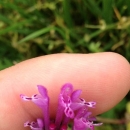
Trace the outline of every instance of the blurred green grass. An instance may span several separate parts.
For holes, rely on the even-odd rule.
[[[116,52],[124,56],[130,61],[130,0],[81,0],[32,0],[6,0],[2,1],[0,1],[0,70],[1,70],[19,62],[30,58],[42,55],[57,53],[88,53],[103,52],[107,51]],[[127,101],[127,99],[124,99],[125,101],[115,108],[114,108],[103,116],[111,118],[121,118],[117,115],[121,112],[121,116],[125,109],[125,105]],[[105,130],[109,130],[111,126],[106,126]]]

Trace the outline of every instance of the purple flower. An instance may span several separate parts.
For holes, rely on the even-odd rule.
[[[73,91],[73,86],[70,84],[69,83],[65,84],[61,89],[61,92],[59,96],[58,108],[55,122],[57,130],[58,128],[59,130],[60,125],[63,120],[63,119],[64,115],[65,117],[64,119],[67,120],[63,122],[66,123],[68,123],[69,119],[70,118],[74,118],[74,111],[70,108],[71,102],[71,95]]]
[[[49,97],[48,97],[46,88],[44,86],[38,85],[37,88],[38,86],[38,90],[41,95],[36,95],[38,94],[33,95],[31,98],[23,95],[22,93],[20,96],[21,98],[26,101],[32,101],[33,102],[42,109],[44,117],[45,130],[48,130],[49,128],[49,123],[50,125],[49,121],[50,123],[49,116]]]
[[[82,91],[80,90],[76,90],[72,93],[71,97],[72,105],[71,103],[71,108],[74,110],[76,110],[80,108],[85,106],[88,107],[94,108],[96,104],[96,102],[90,101],[92,102],[87,102],[83,99],[79,97]]]
[[[40,85],[37,86],[40,94],[36,94],[31,97],[28,97],[22,94],[20,96],[23,100],[27,101],[31,101],[33,102],[42,109],[44,117],[44,120],[38,118],[36,122],[32,122],[26,121],[28,122],[24,123],[24,127],[30,126],[29,127],[33,130],[67,130],[69,121],[72,120],[74,121],[73,128],[73,130],[85,130],[87,129],[94,130],[94,126],[98,126],[102,124],[103,123],[95,124],[94,125],[93,121],[97,120],[93,117],[90,118],[91,112],[88,111],[88,107],[95,108],[96,102],[90,101],[92,102],[86,102],[84,99],[80,98],[81,92],[82,92],[81,90],[77,90],[73,91],[73,87],[72,84],[68,83],[65,83],[61,89],[61,90],[58,101],[58,107],[55,121],[51,121],[49,115],[49,96],[48,96],[46,88],[44,86]]]
[[[89,117],[91,114],[91,112],[87,112],[89,111],[85,108],[87,107],[83,107],[80,109],[79,110],[75,118],[74,119],[74,123],[73,130],[86,130],[87,129],[94,130],[94,126],[99,126],[103,124],[101,123],[95,124],[92,122],[97,120],[96,119],[95,117]]]

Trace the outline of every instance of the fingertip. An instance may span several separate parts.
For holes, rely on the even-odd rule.
[[[27,104],[23,105],[19,99],[19,93],[23,93],[29,96],[38,93],[37,88],[37,84],[42,84],[47,88],[50,99],[51,108],[54,110],[50,112],[53,115],[55,115],[58,99],[58,95],[63,84],[67,83],[71,83],[74,87],[74,89],[82,89],[81,97],[86,99],[86,101],[96,101],[97,103],[96,107],[94,110],[94,114],[96,115],[106,111],[110,109],[114,106],[128,93],[130,85],[130,66],[128,62],[125,58],[118,54],[110,52],[105,53],[87,54],[57,54],[45,56],[40,57],[28,60],[18,64],[1,72],[0,73],[1,82],[0,83],[1,88],[0,95],[0,100],[3,105],[4,106],[0,106],[1,113],[4,117],[5,112],[11,111],[11,117],[19,122],[21,122],[20,116],[24,120],[33,118],[40,116],[41,118],[41,114],[40,110],[33,105]],[[10,121],[10,119],[8,116],[4,119]],[[10,128],[14,128],[12,123],[10,124]],[[14,106],[12,108],[12,98]],[[44,95],[46,92],[40,92]]]

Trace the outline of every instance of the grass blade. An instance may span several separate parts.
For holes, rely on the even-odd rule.
[[[103,7],[102,14],[103,18],[106,22],[107,23],[109,24],[112,23],[113,11],[113,2],[115,1],[111,0],[102,0]]]
[[[53,29],[52,25],[51,27],[48,27],[44,28],[32,33],[33,34],[30,34],[18,42],[19,44],[25,42],[26,42],[39,36],[48,32]]]
[[[63,3],[64,16],[64,20],[69,28],[72,28],[73,26],[73,22],[70,12],[70,7],[71,9],[70,4],[70,0],[64,0]]]

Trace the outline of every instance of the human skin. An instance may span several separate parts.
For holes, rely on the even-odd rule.
[[[22,124],[28,120],[34,120],[38,117],[42,117],[42,113],[40,109],[35,105],[31,102],[25,102],[20,99],[20,94],[24,94],[28,96],[38,93],[36,85],[44,85],[48,89],[48,93],[50,98],[50,111],[51,117],[54,117],[56,112],[58,95],[59,95],[61,86],[66,83],[70,83],[74,85],[74,89],[81,89],[82,91],[81,97],[88,101],[96,101],[97,103],[96,108],[92,109],[94,115],[100,114],[110,109],[120,102],[128,92],[130,87],[130,66],[126,59],[120,55],[115,53],[105,52],[106,53],[86,54],[57,54],[49,55],[31,59],[20,63],[4,70],[0,71],[0,130],[10,130],[8,129],[17,130],[29,130],[29,128],[24,128]]]

